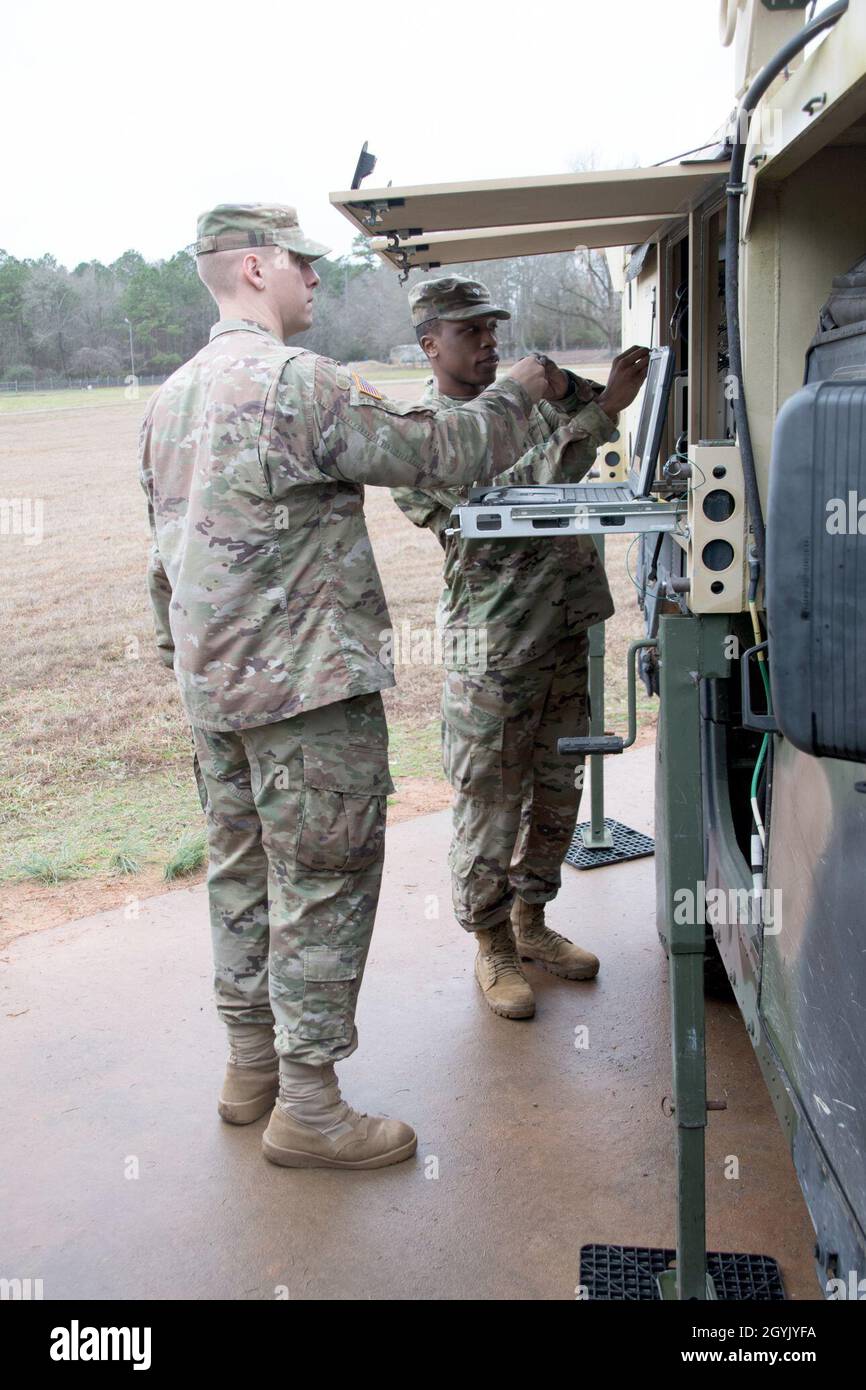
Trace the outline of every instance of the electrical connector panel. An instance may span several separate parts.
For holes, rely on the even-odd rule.
[[[687,521],[688,529],[687,548],[689,587],[687,598],[689,609],[696,614],[732,613],[741,611],[747,606],[748,586],[748,533],[743,480],[739,449],[729,441],[700,443],[688,449],[690,468]]]

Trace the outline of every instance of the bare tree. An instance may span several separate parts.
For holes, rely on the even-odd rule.
[[[64,376],[69,374],[69,356],[75,345],[75,328],[78,306],[78,297],[71,275],[48,255],[31,268],[24,294],[26,318],[32,339],[38,351],[57,363]]]
[[[574,253],[573,262],[559,284],[559,293],[555,303],[548,303],[543,290],[534,303],[556,315],[562,326],[567,319],[572,325],[572,336],[587,337],[587,328],[596,330],[600,342],[612,353],[618,349],[621,337],[620,316],[621,295],[614,289],[606,256],[600,251],[583,248]],[[565,333],[563,329],[560,346],[565,347]]]

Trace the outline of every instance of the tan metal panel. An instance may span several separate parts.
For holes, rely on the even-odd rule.
[[[685,212],[725,175],[726,164],[701,162],[640,169],[625,169],[461,183],[365,189],[331,193],[331,202],[360,230],[369,236],[393,232],[421,235],[468,228],[536,226],[549,222],[600,221],[624,217],[663,217]]]
[[[744,225],[747,233],[757,186],[784,181],[819,151],[834,144],[863,144],[866,139],[866,4],[850,6],[803,65],[785,77],[778,78],[758,106],[750,126],[746,165],[751,185]]]
[[[567,222],[517,228],[497,227],[436,234],[401,241],[398,248],[385,237],[372,237],[371,247],[397,268],[421,268],[465,262],[572,251],[579,247],[595,248],[638,245],[657,236],[670,223],[666,219],[655,216],[617,219],[599,222]],[[672,217],[679,221],[681,214],[674,213]]]

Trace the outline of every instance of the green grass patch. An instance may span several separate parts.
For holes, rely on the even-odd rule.
[[[204,821],[190,762],[181,762],[170,768],[138,776],[74,778],[45,787],[33,786],[29,794],[14,797],[14,814],[6,813],[1,835],[0,880],[33,879],[40,864],[73,862],[79,878],[103,873],[126,874],[164,865],[184,837],[200,832]],[[70,855],[67,846],[74,846],[74,856]]]
[[[624,733],[628,717],[627,693],[607,690],[605,701],[605,725],[611,727],[612,722],[616,723],[616,733],[620,732],[619,724],[622,724]],[[636,702],[636,722],[638,730],[653,725],[658,715],[658,699],[639,698]]]
[[[444,779],[441,756],[441,739],[440,720],[437,718],[419,727],[407,727],[396,721],[390,722],[389,758],[392,777],[398,782],[401,777],[412,777]]]
[[[163,876],[165,881],[169,882],[181,877],[187,876],[195,872],[205,864],[207,857],[207,840],[204,832],[197,832],[184,837],[176,847],[165,866]]]
[[[79,854],[69,851],[47,854],[36,851],[15,863],[16,877],[23,880],[29,879],[44,885],[56,885],[62,882],[83,877],[87,871],[86,863]]]
[[[139,873],[144,866],[141,851],[136,848],[123,847],[112,853],[109,859],[109,868],[112,873],[118,876],[133,875]]]
[[[136,776],[117,777],[106,771],[47,785],[8,782],[2,793],[6,804],[0,841],[0,881],[31,880],[48,884],[103,874],[125,876],[160,867],[167,882],[186,877],[204,866],[207,855],[203,816],[190,762],[181,758],[168,768]],[[442,777],[438,719],[420,728],[391,724],[390,762],[395,782],[406,777]]]
[[[26,413],[51,410],[96,408],[107,405],[128,404],[140,408],[156,388],[152,386],[141,386],[137,397],[129,398],[126,387],[100,387],[89,390],[70,389],[53,391],[23,390],[16,392],[0,391],[0,415]]]
[[[431,372],[429,366],[380,366],[372,367],[360,374],[367,380],[371,382],[384,382],[396,380],[417,380],[422,383],[430,378]]]

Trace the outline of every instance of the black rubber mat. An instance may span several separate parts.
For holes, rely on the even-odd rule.
[[[584,846],[581,832],[590,822],[581,823],[577,825],[573,839],[565,857],[566,862],[578,869],[589,869],[654,854],[654,839],[636,831],[613,819],[605,818],[604,824],[611,834],[613,842],[611,848],[589,849]]]
[[[660,1300],[655,1277],[667,1269],[676,1258],[675,1250],[595,1244],[582,1247],[580,1254],[580,1281],[589,1300],[633,1301]],[[734,1301],[785,1301],[785,1294],[777,1262],[768,1256],[721,1252],[707,1252],[708,1269],[713,1278],[718,1299]]]

